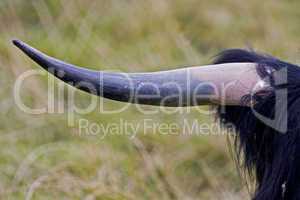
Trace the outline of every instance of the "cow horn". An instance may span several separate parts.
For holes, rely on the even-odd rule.
[[[157,72],[141,73],[122,73],[90,70],[72,65],[46,55],[21,41],[17,40],[13,40],[14,44],[39,65],[63,81],[80,89],[109,99],[126,102],[153,105],[157,105],[173,107],[184,106],[192,106],[208,104],[227,105],[242,105],[241,101],[244,96],[248,95],[257,90],[257,85],[259,89],[265,88],[267,84],[257,73],[255,63],[231,63],[203,66],[190,67],[174,70]]]

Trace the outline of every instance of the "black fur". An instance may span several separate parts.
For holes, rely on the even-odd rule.
[[[253,195],[253,200],[293,200],[300,199],[300,98],[300,69],[298,66],[281,61],[271,56],[259,54],[252,51],[248,51],[239,49],[232,49],[224,51],[218,55],[214,63],[216,64],[238,62],[248,62],[257,63],[257,72],[262,77],[269,77],[271,81],[271,85],[274,91],[261,94],[256,94],[251,97],[245,97],[243,101],[248,101],[252,98],[255,102],[254,109],[261,114],[270,118],[274,117],[275,91],[280,89],[287,89],[287,117],[288,121],[286,133],[281,133],[266,125],[257,118],[249,107],[233,106],[218,107],[218,115],[221,119],[223,125],[230,123],[234,123],[236,130],[234,144],[236,150],[236,154],[240,164],[248,171],[251,177],[255,177],[256,189]],[[273,81],[274,72],[285,68],[287,71],[287,83],[282,85],[276,85]],[[286,111],[282,110],[280,112],[284,113]]]

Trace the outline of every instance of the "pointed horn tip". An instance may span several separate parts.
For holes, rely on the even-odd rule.
[[[12,42],[13,44],[25,53],[27,54],[27,51],[30,49],[32,49],[30,46],[18,39],[13,39]]]
[[[12,42],[15,46],[25,53],[26,55],[30,57],[34,60],[36,60],[32,57],[36,54],[39,54],[40,52],[29,45],[22,41],[17,39],[13,39]]]
[[[15,46],[19,47],[22,46],[23,42],[17,39],[13,39],[12,42]]]
[[[28,47],[25,43],[20,40],[16,39],[13,39],[12,42],[14,45],[24,52],[27,51],[25,50],[29,48]]]

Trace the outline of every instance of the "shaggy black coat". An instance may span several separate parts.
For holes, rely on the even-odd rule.
[[[275,99],[276,91],[284,89],[287,90],[287,109],[278,111],[283,114],[287,114],[287,130],[283,133],[278,131],[267,125],[255,116],[250,107],[232,106],[218,107],[218,114],[223,125],[230,123],[234,124],[236,131],[234,144],[239,166],[244,167],[249,174],[255,178],[256,189],[253,195],[253,200],[293,200],[300,199],[300,101],[300,67],[280,60],[271,56],[256,53],[252,51],[248,51],[239,49],[230,49],[224,51],[218,55],[214,63],[215,64],[239,62],[246,62],[257,63],[257,71],[260,76],[269,78],[273,91],[245,97],[242,101],[248,101],[252,100],[254,103],[253,108],[259,113],[269,118],[274,117],[275,109]],[[287,82],[276,85],[274,78],[274,72],[278,71],[282,71],[282,68],[286,70]]]

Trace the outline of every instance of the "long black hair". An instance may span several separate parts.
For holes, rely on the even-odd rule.
[[[279,107],[279,113],[286,113],[287,121],[286,131],[281,132],[266,124],[258,118],[250,107],[232,106],[218,107],[218,117],[220,117],[222,124],[232,123],[235,127],[234,145],[239,166],[243,167],[251,176],[255,178],[256,189],[253,195],[253,200],[289,200],[300,199],[300,97],[300,67],[280,60],[271,56],[255,53],[257,52],[238,49],[230,49],[224,51],[218,55],[214,63],[217,64],[239,62],[246,62],[257,63],[257,72],[261,77],[270,79],[272,91],[261,94],[256,94],[244,98],[243,101],[253,101],[253,109],[257,112],[264,116],[273,119],[275,111],[276,90],[287,90],[287,97],[285,101],[287,107]],[[274,72],[283,70],[286,72],[286,82],[277,86],[274,80]],[[279,121],[276,123],[285,123]],[[286,110],[280,110],[281,108]]]

